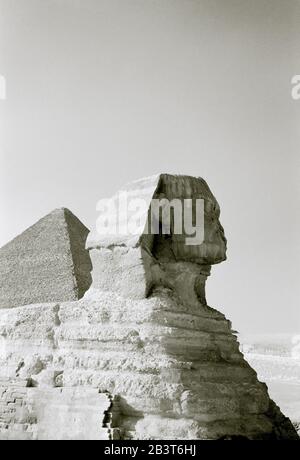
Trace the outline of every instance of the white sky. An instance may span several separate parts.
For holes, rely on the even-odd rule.
[[[300,102],[291,99],[291,77],[300,73],[300,0],[0,0],[0,73],[6,77],[8,100],[0,102],[0,245],[4,244],[55,207],[67,206],[91,229],[97,217],[95,209],[97,200],[111,195],[129,180],[163,171],[204,176],[221,205],[221,218],[228,240],[228,261],[214,268],[208,284],[208,303],[225,313],[233,322],[233,327],[243,332],[296,332],[300,330],[299,297],[299,236],[300,232],[299,201]]]

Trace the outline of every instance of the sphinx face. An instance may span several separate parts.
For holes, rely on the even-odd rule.
[[[184,211],[185,202],[192,202],[191,220],[195,228],[198,224],[199,216],[197,205],[197,200],[202,202],[202,209],[203,236],[200,242],[194,241],[186,231],[186,219],[188,217],[183,210],[182,216],[182,233],[176,232],[176,223],[174,217],[171,220],[170,230],[169,234],[163,234],[163,231],[154,236],[152,251],[153,255],[158,259],[165,262],[170,261],[179,261],[192,262],[201,265],[210,265],[219,263],[226,260],[226,240],[223,228],[219,220],[220,214],[220,209],[218,203],[206,183],[203,179],[186,176],[173,176],[163,174],[154,197],[155,199],[164,200],[168,203],[172,202],[176,200],[181,202]]]
[[[154,216],[160,230],[158,234],[143,237],[140,244],[145,251],[143,257],[148,277],[148,295],[156,286],[163,286],[173,290],[184,304],[192,306],[206,306],[205,287],[206,280],[210,273],[211,265],[219,263],[226,259],[226,240],[223,228],[220,222],[220,209],[218,203],[204,180],[187,176],[175,176],[162,174],[152,199],[164,203],[161,211]],[[184,211],[186,202],[190,203],[190,214],[192,227],[196,229],[198,224],[202,224],[202,238],[200,242],[195,241],[186,230],[186,220],[187,216]],[[175,200],[178,207],[172,207],[172,215],[166,232],[164,217],[164,211],[170,215],[170,203],[175,204]],[[178,217],[179,213],[183,225],[178,225]],[[200,209],[197,208],[197,201],[201,203]],[[203,214],[199,217],[198,213],[199,209]],[[150,220],[154,217],[151,211]],[[183,211],[180,215],[178,209]],[[177,229],[182,228],[182,233]]]

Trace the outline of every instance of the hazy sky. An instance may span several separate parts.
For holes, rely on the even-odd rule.
[[[223,311],[233,322],[233,327],[243,332],[296,332],[300,330],[299,308],[300,228],[299,206],[300,202],[300,101],[291,99],[291,77],[300,73],[300,0],[0,0],[0,72],[7,80],[7,101],[0,101],[0,245],[4,244],[54,208],[64,206],[69,208],[91,229],[97,217],[95,209],[97,200],[111,195],[129,180],[164,171],[205,177],[219,202],[222,210],[221,218],[228,240],[228,261],[214,268],[208,283],[208,303]]]

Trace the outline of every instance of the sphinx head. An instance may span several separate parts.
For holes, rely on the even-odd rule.
[[[157,186],[149,205],[148,218],[144,231],[140,239],[141,246],[148,249],[158,260],[162,261],[192,262],[201,265],[210,265],[220,263],[226,259],[226,241],[223,228],[220,223],[220,207],[205,181],[201,178],[196,178],[189,176],[177,176],[166,174],[161,174],[157,182]]]
[[[117,194],[110,203],[116,202],[116,207],[111,209],[111,214],[114,218],[121,208],[119,227],[124,231],[116,234],[99,235],[93,240],[91,236],[88,244],[89,249],[114,248],[122,248],[123,257],[130,257],[134,260],[141,260],[143,268],[143,282],[139,283],[139,289],[136,285],[130,292],[148,295],[158,286],[168,287],[177,292],[187,302],[206,304],[204,288],[206,278],[210,273],[211,265],[219,263],[226,259],[226,241],[223,229],[219,221],[220,211],[218,203],[204,180],[199,178],[166,174],[162,174],[133,182],[124,187],[121,193]],[[138,212],[139,222],[134,233],[131,213],[123,212],[124,204],[133,211],[138,203],[142,205]],[[141,279],[140,275],[134,275],[135,267],[126,272],[126,286],[130,285],[129,276],[133,275],[132,284],[136,283],[137,279]],[[121,271],[115,282],[120,286],[121,278],[125,276]],[[120,251],[115,255],[120,257]],[[121,264],[116,261],[116,266]]]
[[[189,176],[177,176],[166,174],[161,174],[148,211],[148,219],[146,223],[146,230],[140,239],[144,260],[149,273],[149,280],[148,287],[150,291],[159,284],[169,287],[177,291],[180,295],[185,297],[185,301],[199,302],[206,305],[205,294],[205,280],[210,273],[211,265],[219,263],[226,260],[226,240],[223,228],[220,222],[220,207],[205,181],[201,178],[196,178]],[[155,203],[155,211],[151,208]],[[152,225],[154,220],[157,225]],[[150,231],[156,229],[155,233]],[[190,233],[194,231],[194,236]]]

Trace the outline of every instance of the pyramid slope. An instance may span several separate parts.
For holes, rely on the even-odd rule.
[[[83,290],[88,288],[90,267],[88,254],[85,250],[85,241],[89,231],[72,213],[64,208],[55,210],[40,220],[2,248],[0,250],[0,308],[10,308],[30,304],[60,301],[75,300],[81,297]]]

